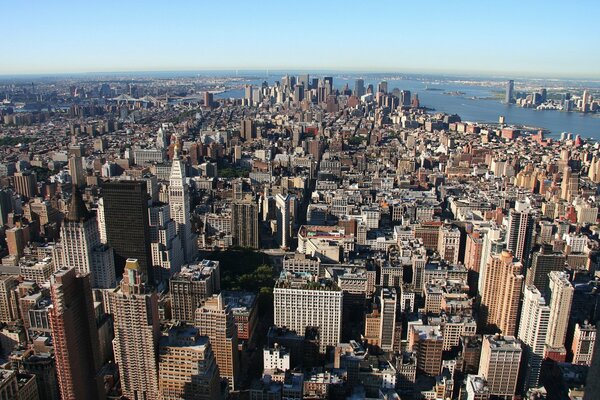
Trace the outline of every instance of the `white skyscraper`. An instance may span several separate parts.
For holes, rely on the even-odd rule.
[[[105,222],[104,203],[103,198],[99,198],[97,204],[97,221],[100,238],[101,243],[105,244],[107,243],[106,226]]]
[[[539,376],[544,353],[548,329],[548,322],[550,313],[550,309],[546,304],[545,300],[539,291],[535,286],[529,285],[525,287],[523,303],[519,327],[518,338],[523,341],[525,349],[525,356],[527,359],[527,366],[525,380],[526,388],[533,388],[538,387]]]
[[[568,279],[566,273],[559,271],[552,271],[549,275],[550,280],[549,284],[550,292],[550,298],[549,302],[550,312],[548,334],[546,345],[551,348],[555,349],[564,347],[572,301],[574,292],[574,288]]]
[[[287,195],[277,194],[275,198],[276,205],[277,227],[277,241],[281,248],[289,248],[291,239],[290,207],[291,196]]]
[[[184,261],[184,255],[181,241],[177,233],[177,225],[170,215],[170,207],[161,203],[148,209],[150,226],[151,245],[152,265],[158,270],[155,270],[155,276],[160,275],[163,279],[167,279],[175,273],[179,272],[180,268]]]
[[[177,233],[181,241],[184,255],[185,262],[191,262],[195,256],[196,252],[196,245],[192,234],[190,216],[189,189],[185,176],[185,168],[183,162],[179,159],[178,143],[176,143],[174,149],[174,154],[170,177],[169,190],[169,201],[171,218],[176,222]]]

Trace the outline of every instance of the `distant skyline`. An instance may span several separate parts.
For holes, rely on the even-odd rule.
[[[290,5],[270,0],[258,2],[221,2],[161,1],[129,2],[125,1],[81,2],[70,1],[44,2],[21,0],[4,7],[3,32],[3,59],[0,65],[0,75],[146,71],[274,70],[320,70],[374,72],[433,73],[541,77],[600,78],[600,52],[594,48],[594,37],[591,30],[600,11],[600,3],[584,0],[572,5],[563,1],[501,1],[497,6],[475,1],[431,1],[426,3],[387,1],[368,3],[356,1],[307,1]]]

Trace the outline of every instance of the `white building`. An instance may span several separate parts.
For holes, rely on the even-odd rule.
[[[286,371],[290,369],[290,352],[286,349],[275,344],[274,348],[267,348],[263,350],[263,364],[264,370],[273,370]]]

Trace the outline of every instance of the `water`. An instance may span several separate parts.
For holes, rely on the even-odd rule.
[[[418,94],[421,105],[441,112],[458,114],[463,121],[480,122],[497,122],[499,116],[504,115],[508,124],[516,124],[542,128],[550,131],[552,137],[558,137],[561,132],[567,132],[600,141],[600,114],[585,114],[577,112],[564,112],[553,110],[538,110],[520,107],[503,103],[496,95],[497,91],[504,88],[485,86],[477,86],[469,84],[441,82],[437,85],[428,80],[414,79],[388,80],[388,90],[392,91],[395,87],[404,90],[410,90],[412,94]],[[233,89],[214,96],[218,98],[240,98],[244,96],[244,91],[240,89]],[[341,90],[347,82],[350,89],[354,88],[354,78],[346,78],[334,77],[334,86]],[[375,89],[380,79],[365,79],[365,87],[372,83]],[[249,80],[249,84],[258,85],[264,80]],[[266,79],[270,85],[281,77],[270,78]],[[449,95],[444,92],[464,92],[460,95]],[[426,90],[427,87],[442,90]]]

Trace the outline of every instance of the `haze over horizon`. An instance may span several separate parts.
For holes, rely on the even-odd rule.
[[[11,14],[22,17],[5,19],[4,61],[0,64],[0,75],[139,72],[144,71],[284,70],[332,70],[342,72],[457,74],[567,78],[600,78],[600,71],[595,67],[600,61],[600,52],[592,51],[593,37],[586,34],[585,26],[594,26],[594,17],[600,13],[600,4],[590,1],[578,2],[576,7],[563,2],[526,2],[508,1],[496,7],[473,1],[463,1],[455,3],[433,2],[425,9],[418,4],[383,1],[365,12],[363,3],[352,1],[306,2],[300,7],[283,6],[276,1],[232,3],[159,2],[152,0],[140,5],[110,0],[100,4],[18,2],[11,4]]]

